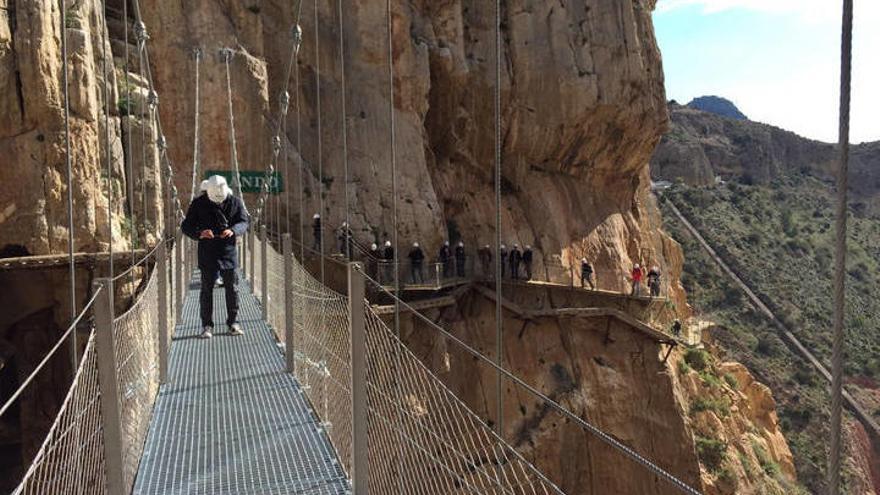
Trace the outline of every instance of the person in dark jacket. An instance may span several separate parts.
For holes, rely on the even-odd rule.
[[[519,268],[522,258],[520,250],[518,244],[514,244],[513,248],[510,253],[509,257],[511,277],[512,279],[517,280],[519,279]]]
[[[526,246],[522,254],[522,262],[524,266],[525,272],[525,280],[531,280],[532,276],[532,271],[533,253],[532,249],[530,245],[526,245]]]
[[[501,277],[504,278],[506,273],[508,256],[508,252],[506,246],[501,243],[499,253],[500,259],[501,273]]]
[[[353,254],[353,239],[351,230],[347,222],[343,222],[340,228],[338,237],[339,245],[339,252],[349,259]]]
[[[424,252],[420,247],[418,242],[414,242],[411,250],[408,255],[410,261],[411,271],[411,283],[416,284],[424,284],[423,270]]]
[[[454,253],[456,265],[456,277],[465,277],[465,270],[466,256],[463,242],[460,240],[455,249],[455,253]]]
[[[448,241],[445,241],[438,254],[438,260],[442,266],[442,273],[444,278],[450,278],[452,274],[452,270],[451,257],[452,256]]]
[[[581,261],[581,285],[584,289],[586,284],[589,284],[591,289],[595,291],[595,287],[592,279],[593,273],[593,269],[592,265],[588,262],[587,258],[583,257]]]
[[[315,213],[313,217],[313,250],[316,251],[321,252],[322,236],[322,224],[320,214]]]
[[[651,297],[659,297],[661,290],[661,273],[659,267],[655,266],[651,266],[653,267],[648,271],[647,276],[647,281]]]
[[[395,283],[394,256],[394,249],[390,241],[386,240],[384,244],[383,255],[383,266],[384,280],[382,280],[383,285],[390,285]]]
[[[478,252],[478,256],[480,261],[482,270],[482,274],[484,278],[488,278],[490,274],[492,259],[492,252],[490,246],[487,244],[481,248]]]
[[[198,266],[201,273],[200,306],[200,313],[202,325],[202,338],[212,338],[214,327],[213,316],[213,291],[218,272],[222,278],[224,287],[227,313],[226,322],[232,335],[243,335],[241,327],[237,322],[238,305],[237,278],[236,270],[238,263],[236,247],[237,239],[248,231],[249,215],[242,201],[233,195],[224,178],[218,175],[208,178],[207,193],[195,198],[190,205],[181,227],[184,234],[198,242]]]

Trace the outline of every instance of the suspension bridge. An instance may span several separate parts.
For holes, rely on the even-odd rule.
[[[218,336],[209,342],[194,340],[198,330],[194,244],[175,231],[183,213],[158,109],[159,99],[153,83],[147,29],[142,20],[137,0],[133,0],[133,25],[125,1],[122,14],[125,31],[125,78],[129,75],[128,31],[131,23],[139,69],[148,85],[147,116],[157,133],[147,139],[143,126],[141,143],[153,142],[162,167],[161,191],[165,230],[156,244],[139,256],[132,241],[129,268],[114,274],[112,241],[107,255],[111,276],[94,281],[87,304],[77,305],[75,267],[81,257],[73,249],[73,177],[71,173],[65,8],[61,16],[68,185],[71,324],[0,411],[0,417],[26,392],[36,376],[65,345],[72,350],[76,373],[55,419],[13,493],[18,494],[154,494],[194,493],[561,494],[558,482],[543,473],[521,448],[503,437],[502,385],[514,384],[521,395],[639,467],[670,490],[696,495],[700,491],[510,372],[503,364],[501,311],[513,307],[496,294],[497,353],[492,359],[420,313],[418,307],[402,300],[398,234],[394,107],[394,77],[390,77],[389,101],[394,259],[390,260],[391,282],[374,280],[368,268],[345,258],[346,290],[334,290],[326,284],[324,235],[320,240],[317,274],[306,269],[304,245],[295,253],[288,202],[285,222],[281,220],[282,204],[266,201],[270,185],[265,181],[256,203],[250,235],[238,242],[246,284],[241,284],[244,337]],[[404,344],[397,323],[405,310],[497,376],[494,422],[479,416]],[[501,5],[495,1],[496,252],[500,246],[500,131]],[[220,58],[225,67],[229,114],[230,162],[234,189],[242,196],[235,130],[230,67],[236,52],[224,47]],[[272,132],[272,158],[265,171],[272,175],[286,150],[283,141],[290,99],[286,90],[279,96],[277,122]],[[302,40],[300,1],[283,82],[289,86]],[[117,314],[117,291],[128,280],[137,288],[129,306]],[[199,116],[196,112],[191,196],[195,196],[199,164]],[[367,302],[368,288],[392,300],[393,309],[375,307]],[[496,258],[483,283],[501,287],[501,260]],[[106,124],[110,118],[107,53],[102,53]],[[391,35],[391,4],[386,3],[389,76],[394,74]],[[591,315],[582,308],[567,312],[533,312],[529,317]],[[85,346],[76,344],[77,327],[91,321]],[[271,242],[266,224],[288,227]],[[195,49],[196,101],[202,50]],[[143,236],[161,220],[148,220],[144,206]],[[107,131],[107,173],[112,179],[114,172]],[[113,190],[108,180],[108,221],[112,221]],[[604,317],[630,318],[617,310],[596,311]],[[320,138],[317,149],[318,177],[323,177]],[[344,218],[350,223],[350,203],[346,187]],[[668,338],[646,326],[640,330],[658,339]],[[319,181],[320,212],[324,212],[323,181]],[[315,86],[320,104],[320,70],[317,66]],[[394,324],[386,324],[379,314],[394,314]],[[443,280],[425,290],[447,289]],[[146,204],[147,188],[141,179],[141,196]],[[321,108],[317,112],[317,133],[321,134]],[[129,181],[128,202],[133,202],[133,184]],[[344,150],[345,183],[350,173]],[[303,163],[299,160],[300,188],[303,183]],[[299,243],[306,237],[300,220]],[[346,147],[344,118],[341,143]],[[344,47],[344,29],[337,30]],[[305,218],[301,200],[299,218]],[[548,276],[547,284],[560,283]]]

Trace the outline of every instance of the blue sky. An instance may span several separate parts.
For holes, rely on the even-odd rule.
[[[841,0],[659,0],[654,16],[655,29],[663,56],[667,96],[683,104],[697,96],[715,94],[732,100],[750,119],[775,125],[814,139],[836,143],[839,82]],[[855,0],[855,10],[851,142],[880,141],[880,0]]]

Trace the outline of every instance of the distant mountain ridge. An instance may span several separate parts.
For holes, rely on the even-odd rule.
[[[651,161],[651,177],[656,180],[681,180],[690,185],[703,186],[713,184],[717,178],[741,180],[750,183],[767,183],[781,176],[791,174],[808,174],[824,180],[833,179],[836,159],[836,145],[811,140],[777,127],[747,120],[738,120],[669,102],[670,128],[656,149]],[[866,201],[880,207],[880,142],[852,145],[850,156],[850,187],[856,201]]]
[[[748,120],[748,118],[738,109],[734,103],[727,99],[722,97],[710,95],[694,98],[691,102],[687,104],[687,107],[738,120]]]

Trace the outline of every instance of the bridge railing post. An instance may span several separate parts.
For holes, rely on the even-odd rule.
[[[353,495],[360,495],[367,494],[369,482],[368,467],[367,395],[366,386],[367,368],[366,359],[365,310],[364,306],[365,296],[365,280],[362,263],[348,263],[348,294],[350,338],[352,409],[352,473]]]
[[[184,236],[178,233],[175,249],[177,260],[177,286],[176,301],[178,308],[176,315],[178,319],[181,316],[184,299],[184,289],[186,282],[184,259]]]
[[[113,325],[114,313],[112,283],[109,278],[100,278],[95,281],[93,286],[96,291],[101,290],[94,308],[95,324],[95,345],[98,369],[98,377],[103,423],[102,427],[104,444],[104,460],[106,476],[106,493],[124,493],[123,468],[123,444],[121,419]]]
[[[156,270],[158,271],[158,303],[159,335],[159,379],[161,384],[165,384],[167,380],[168,358],[169,312],[168,289],[168,262],[167,258],[168,254],[166,239],[162,238],[158,249]]]
[[[268,243],[267,228],[265,224],[260,226],[261,244],[260,283],[261,289],[262,317],[264,321],[268,320],[269,297],[268,290],[268,265],[267,261],[268,249]]]
[[[284,280],[285,345],[286,368],[288,372],[295,375],[295,361],[294,352],[295,348],[294,335],[294,307],[293,284],[293,263],[292,240],[290,232],[283,235]]]
[[[255,274],[255,266],[256,250],[257,248],[255,240],[256,236],[255,231],[253,228],[249,230],[248,235],[249,238],[248,243],[250,249],[249,264],[249,268],[248,273],[250,277],[250,283],[251,289],[254,294],[256,293],[256,288],[255,283],[256,279]]]

